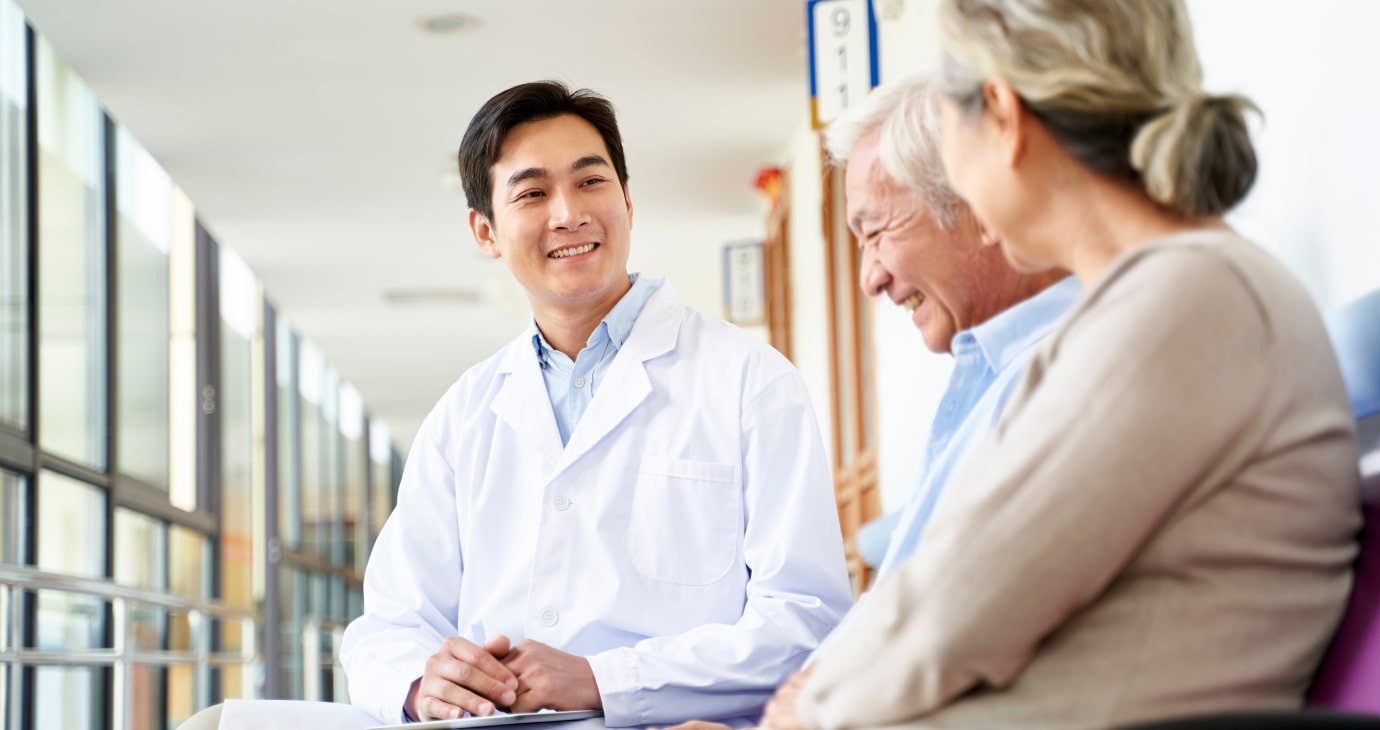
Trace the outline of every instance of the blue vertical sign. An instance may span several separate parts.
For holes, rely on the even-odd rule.
[[[811,106],[813,126],[817,129],[824,127],[862,99],[878,82],[877,26],[871,0],[807,0],[807,15]]]

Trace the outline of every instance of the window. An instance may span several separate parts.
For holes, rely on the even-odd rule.
[[[174,228],[172,179],[122,127],[116,133],[117,269],[117,368],[118,378],[116,416],[119,438],[118,464],[120,471],[164,492],[169,488],[170,355],[169,258]],[[184,219],[176,223],[190,228],[192,221]]]
[[[259,312],[257,284],[248,266],[230,250],[220,248],[220,308],[221,386],[218,400],[222,435],[220,538],[222,600],[232,605],[253,608],[258,598],[255,579],[254,488],[255,451],[253,398],[256,362],[254,341],[258,332]],[[224,671],[222,675],[223,696],[231,698],[252,697],[253,689],[242,684],[242,671]],[[237,650],[246,640],[238,625],[224,625],[221,634],[223,649]]]
[[[27,480],[23,476],[0,468],[0,564],[23,564],[25,560],[24,550],[26,538],[24,531],[24,520],[27,512],[26,501]]]
[[[48,451],[99,471],[106,469],[106,346],[105,263],[106,209],[104,116],[95,98],[80,79],[57,56],[50,45],[40,37],[37,49],[39,173],[39,345],[43,376],[40,380],[40,445]]]
[[[0,0],[0,421],[26,430],[28,425],[28,296],[28,162],[26,25],[22,13],[10,0]]]
[[[120,585],[163,592],[167,586],[168,529],[162,521],[122,508],[116,508],[114,516],[115,539],[114,548],[115,581]],[[154,727],[158,725],[164,703],[163,690],[165,668],[155,665],[135,664],[130,666],[128,676],[129,717],[132,727]],[[128,605],[128,646],[135,651],[147,653],[160,651],[164,643],[167,624],[167,611],[137,603]]]
[[[370,428],[370,533],[370,548],[395,505],[397,486],[392,467],[393,461],[393,453],[390,431],[386,424],[379,421],[370,421]]]
[[[351,385],[343,384],[339,393],[339,433],[343,448],[343,498],[342,503],[343,553],[341,564],[359,574],[363,573],[368,550],[368,526],[365,522],[365,498],[368,458],[364,436],[365,421],[362,401],[357,391]]]

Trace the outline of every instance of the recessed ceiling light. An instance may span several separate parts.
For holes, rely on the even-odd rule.
[[[418,26],[426,32],[439,35],[450,35],[471,30],[479,25],[479,20],[472,16],[458,13],[445,13],[422,17],[417,20]]]
[[[391,306],[470,306],[482,303],[481,295],[476,290],[455,288],[397,288],[386,290],[382,293],[384,301]]]

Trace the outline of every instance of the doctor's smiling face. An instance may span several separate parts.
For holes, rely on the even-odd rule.
[[[471,208],[468,220],[477,241],[487,256],[501,258],[525,290],[539,321],[545,312],[577,313],[587,311],[607,312],[629,288],[627,265],[632,219],[632,204],[604,139],[594,125],[577,114],[565,114],[518,124],[508,132],[489,171],[492,189],[490,214]]]

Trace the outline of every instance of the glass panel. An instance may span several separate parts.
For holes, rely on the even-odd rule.
[[[186,652],[191,652],[197,649],[193,642],[190,617],[186,611],[170,611],[168,617],[168,647],[169,651]]]
[[[163,683],[164,669],[160,667],[136,664],[130,667],[129,677],[131,685],[130,690],[130,728],[158,728],[161,717],[164,701]]]
[[[5,470],[0,470],[0,563],[22,564],[26,562],[24,554],[25,540],[25,516],[27,512],[27,480],[21,475]]]
[[[222,496],[221,519],[222,597],[228,604],[248,607],[253,605],[252,461],[253,431],[251,416],[251,341],[255,331],[254,280],[246,265],[230,251],[222,248],[220,252],[221,288],[221,391],[219,401],[222,429]]]
[[[39,196],[40,358],[44,376],[40,382],[40,442],[43,448],[99,470],[106,468],[105,347],[105,229],[104,118],[96,99],[78,77],[58,58],[49,44],[41,39],[37,49],[39,124]]]
[[[333,574],[328,577],[329,596],[328,601],[328,612],[323,614],[328,618],[337,622],[343,622],[347,614],[345,580],[338,575]]]
[[[100,578],[105,575],[106,511],[106,494],[97,488],[55,473],[45,471],[40,473],[37,485],[37,566],[43,570],[90,578]],[[102,647],[107,603],[95,598],[38,591],[37,645],[44,650],[73,650]]]
[[[28,426],[28,271],[28,242],[27,65],[24,15],[11,0],[0,0],[0,420],[22,428]]]
[[[277,324],[277,368],[279,464],[279,538],[284,546],[295,549],[302,547],[301,442],[299,436],[300,407],[295,378],[298,371],[297,339],[285,322],[280,319]]]
[[[280,593],[282,604],[282,620],[280,624],[281,675],[284,680],[282,690],[285,698],[302,699],[303,693],[302,642],[301,638],[303,625],[307,611],[307,578],[304,570],[293,568],[286,568],[280,572]]]
[[[319,351],[308,342],[299,341],[299,419],[301,450],[301,481],[302,549],[324,556],[327,555],[329,532],[327,486],[324,470],[325,434],[323,428],[324,418],[321,407],[325,366]]]
[[[196,693],[195,668],[189,665],[174,665],[167,669],[167,697],[168,728],[178,727],[196,712]]]
[[[195,214],[191,202],[180,189],[174,188],[172,199],[172,237],[168,256],[169,276],[169,365],[170,479],[169,500],[173,506],[190,511],[197,510],[196,457],[197,420],[200,414],[200,399],[196,381]],[[212,505],[202,505],[209,510]]]
[[[370,421],[371,478],[370,483],[370,504],[371,538],[376,538],[395,505],[395,493],[391,470],[392,457],[391,436],[387,425],[380,421]]]
[[[167,559],[167,526],[160,520],[122,508],[116,508],[114,521],[115,535],[115,582],[132,587],[160,591],[166,589]],[[161,647],[166,622],[164,610],[131,602],[129,606],[129,641],[132,648],[138,651],[158,651]]]
[[[116,416],[120,430],[118,466],[122,472],[166,491],[169,480],[169,254],[172,234],[172,182],[169,176],[123,127],[116,134],[117,268],[118,380]]]
[[[257,699],[247,688],[250,684],[246,681],[245,674],[247,665],[243,663],[229,663],[231,664],[220,665],[210,672],[214,682],[218,682],[222,690],[221,699],[227,700],[232,699]]]
[[[343,564],[363,574],[368,550],[368,530],[365,522],[365,484],[368,456],[363,435],[364,421],[363,404],[358,392],[350,385],[342,384],[339,394],[339,431],[342,448],[342,483],[341,522],[343,546]]]
[[[347,620],[352,620],[362,615],[363,607],[363,601],[362,590],[356,586],[350,586],[347,599]]]
[[[170,526],[169,537],[169,564],[168,589],[171,594],[195,598],[210,596],[210,566],[209,540],[205,535],[179,526]]]
[[[103,730],[112,724],[103,716],[106,691],[102,668],[93,667],[72,667],[40,666],[35,671],[36,702],[33,710],[35,718],[35,727],[68,730]]]
[[[166,587],[167,545],[167,526],[161,521],[146,515],[123,508],[116,508],[114,516],[115,534],[115,546],[114,576],[115,582],[135,588],[161,590]]]
[[[343,517],[342,439],[338,429],[341,383],[338,375],[334,369],[327,365],[324,373],[321,403],[321,451],[323,499],[323,519],[327,544],[326,556],[333,564],[342,564],[345,560]]]

